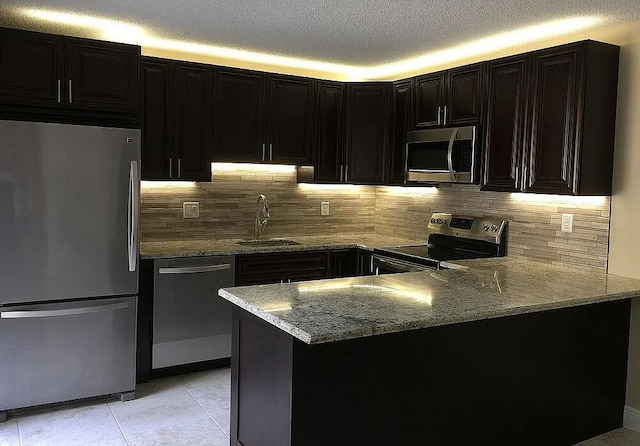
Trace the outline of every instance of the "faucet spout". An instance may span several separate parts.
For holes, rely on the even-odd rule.
[[[254,224],[254,239],[258,240],[262,234],[268,221],[270,214],[269,215],[268,202],[266,197],[263,193],[258,196],[257,205],[256,216]]]

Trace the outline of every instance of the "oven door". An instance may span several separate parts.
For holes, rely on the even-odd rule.
[[[476,149],[477,127],[460,127],[456,128],[421,130],[408,132],[405,153],[405,178],[407,182],[437,183],[442,182],[471,183],[476,182]]]
[[[415,272],[438,269],[437,263],[432,267],[425,265],[404,261],[384,256],[378,254],[374,254],[372,259],[373,271],[374,275],[392,274],[410,272]]]

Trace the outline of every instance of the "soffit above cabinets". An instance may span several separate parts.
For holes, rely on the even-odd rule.
[[[228,65],[263,68],[273,71],[312,75],[342,80],[397,79],[413,73],[433,71],[434,66],[460,65],[461,59],[472,57],[488,59],[508,47],[515,52],[533,44],[544,46],[555,38],[640,20],[640,3],[636,0],[538,0],[471,1],[465,0],[436,1],[432,0],[273,0],[262,2],[251,0],[222,0],[213,2],[161,0],[9,0],[0,7],[0,25],[42,31],[126,42],[141,45],[145,54],[156,55],[184,54],[179,58],[213,62],[226,60]]]

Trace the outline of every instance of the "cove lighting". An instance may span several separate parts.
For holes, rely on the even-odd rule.
[[[524,193],[511,193],[511,200],[518,202],[545,205],[567,204],[568,205],[585,205],[600,206],[605,205],[607,201],[607,197],[603,196],[575,196],[555,195]]]
[[[179,188],[188,189],[196,187],[196,183],[192,181],[141,181],[141,189],[156,189]]]
[[[605,19],[599,16],[582,16],[565,18],[537,24],[492,35],[414,57],[378,65],[364,66],[349,65],[259,52],[182,40],[157,37],[152,30],[126,22],[70,12],[41,9],[27,8],[19,10],[23,15],[43,21],[81,27],[100,32],[105,39],[134,44],[147,48],[193,54],[241,62],[248,64],[286,68],[301,73],[318,72],[342,81],[389,80],[401,78],[409,73],[424,72],[458,61],[486,55],[499,51],[573,33],[600,25]]]

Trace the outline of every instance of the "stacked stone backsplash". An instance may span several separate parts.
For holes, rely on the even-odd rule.
[[[319,188],[315,187],[309,188],[296,184],[296,174],[293,170],[275,173],[247,170],[238,167],[234,171],[214,170],[212,183],[188,183],[184,185],[144,183],[141,196],[141,232],[143,241],[249,238],[253,237],[258,194],[265,194],[269,202],[270,217],[263,234],[264,238],[309,235],[322,235],[356,233],[370,234],[374,232],[375,188],[369,187],[352,188],[340,186]],[[200,219],[183,219],[182,205],[183,201],[198,201],[200,205]],[[321,201],[330,201],[330,216],[320,216]]]
[[[509,221],[507,244],[508,254],[553,264],[589,270],[606,270],[609,238],[610,198],[584,199],[573,197],[551,197],[526,194],[529,199],[542,199],[538,202],[522,199],[516,194],[479,191],[479,186],[444,185],[438,189],[388,187],[310,186],[296,185],[296,174],[292,170],[276,173],[247,170],[238,167],[232,171],[214,171],[213,182],[181,185],[142,185],[142,241],[252,238],[257,196],[263,193],[268,197],[271,217],[262,237],[291,237],[305,235],[355,234],[379,234],[427,241],[427,220],[434,211],[501,217]],[[182,201],[198,201],[200,205],[200,219],[183,219]],[[573,233],[560,233],[561,213],[573,213]],[[330,201],[330,216],[320,216],[321,201]]]
[[[398,193],[396,188],[379,188],[376,197],[376,232],[383,235],[414,236],[427,237],[427,221],[432,212],[445,212],[479,216],[493,216],[503,218],[508,221],[507,254],[552,264],[586,270],[607,270],[610,210],[610,198],[546,196],[531,194],[517,194],[479,191],[479,186],[443,185],[434,193],[426,194]],[[560,232],[562,213],[573,213],[573,233]]]

